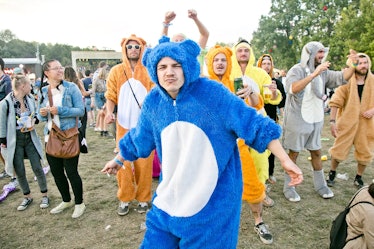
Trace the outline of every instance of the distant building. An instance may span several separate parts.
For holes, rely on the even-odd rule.
[[[3,58],[5,64],[4,71],[5,73],[10,75],[12,74],[15,67],[19,67],[25,70],[29,73],[35,73],[36,77],[41,77],[41,66],[42,62],[37,58]]]
[[[72,67],[77,71],[85,72],[85,69],[90,69],[92,72],[96,70],[97,67],[99,62],[105,60],[110,67],[121,62],[122,60],[122,52],[108,51],[73,51],[71,52],[72,60]],[[85,68],[89,65],[90,68]]]

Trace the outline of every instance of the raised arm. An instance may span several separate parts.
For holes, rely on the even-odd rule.
[[[198,19],[196,10],[193,9],[189,9],[191,10],[188,10],[188,17],[194,20],[195,23],[198,28],[200,35],[199,41],[198,43],[203,50],[205,48],[209,37],[209,33],[208,29],[204,26],[202,22]]]
[[[176,15],[174,11],[169,11],[167,12],[166,12],[164,20],[162,24],[163,24],[163,27],[161,35],[164,36],[168,36],[168,29],[171,24],[171,22],[175,19]]]

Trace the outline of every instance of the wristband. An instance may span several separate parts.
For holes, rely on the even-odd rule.
[[[332,123],[335,123],[335,119],[332,119],[328,122]]]
[[[123,166],[123,162],[122,162],[116,157],[112,160],[114,160],[114,162],[122,167]]]
[[[173,24],[171,23],[166,23],[164,22],[162,23],[164,28],[167,28]]]

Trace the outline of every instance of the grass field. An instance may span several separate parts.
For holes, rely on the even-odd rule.
[[[50,172],[47,177],[51,207],[42,211],[39,207],[41,197],[38,186],[27,160],[27,172],[34,201],[25,211],[17,211],[17,206],[21,203],[23,196],[20,190],[10,194],[6,200],[0,203],[0,247],[5,249],[22,248],[38,249],[42,248],[77,249],[122,248],[129,249],[138,248],[142,240],[144,233],[141,226],[145,220],[145,214],[139,214],[133,210],[126,216],[117,216],[118,201],[116,197],[117,186],[115,176],[110,177],[100,172],[106,161],[112,159],[115,142],[112,138],[103,138],[91,128],[87,128],[87,137],[89,148],[89,154],[81,154],[80,159],[79,170],[83,179],[84,199],[87,209],[83,216],[77,219],[72,219],[73,208],[53,216],[49,212],[51,208],[60,203],[61,198]],[[263,245],[253,230],[254,222],[247,203],[243,203],[242,209],[239,240],[237,248],[285,248],[289,249],[296,248],[325,249],[329,244],[329,232],[332,220],[344,207],[356,190],[353,183],[356,167],[356,163],[352,156],[338,168],[338,173],[347,173],[349,177],[348,181],[338,179],[334,188],[335,197],[328,200],[323,199],[314,191],[311,167],[307,151],[299,155],[298,164],[304,174],[304,183],[297,188],[302,200],[298,203],[287,202],[282,193],[283,183],[283,173],[277,161],[275,175],[278,181],[272,187],[270,195],[275,201],[274,207],[264,209],[263,217],[274,237],[274,243],[270,245]],[[323,154],[328,154],[327,150],[333,144],[333,139],[330,135],[328,121],[322,135]],[[369,184],[372,180],[374,175],[372,166],[370,166],[363,177],[365,183]],[[330,165],[330,159],[323,162],[326,175]],[[0,180],[0,188],[8,182],[9,178]],[[154,188],[158,182],[154,179]]]

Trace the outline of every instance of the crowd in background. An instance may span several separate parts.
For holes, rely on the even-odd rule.
[[[45,121],[44,142],[48,142],[48,133],[53,121],[66,130],[77,124],[84,139],[86,138],[86,127],[91,128],[101,136],[115,139],[113,152],[117,155],[106,167],[106,171],[114,168],[117,175],[119,204],[117,214],[123,216],[129,213],[129,204],[135,200],[138,204],[136,210],[139,214],[148,213],[151,200],[151,187],[152,177],[159,177],[162,161],[159,156],[162,151],[152,149],[150,153],[127,161],[120,149],[120,141],[125,136],[130,142],[131,131],[136,128],[141,114],[143,102],[154,87],[167,87],[158,85],[158,81],[142,59],[146,50],[146,42],[135,34],[122,39],[123,62],[110,68],[106,61],[99,62],[95,71],[88,70],[78,71],[69,65],[63,66],[56,59],[44,62],[42,77],[37,79],[34,72],[28,72],[21,68],[15,68],[12,75],[3,74],[4,64],[1,59],[0,82],[6,85],[1,106],[2,128],[8,132],[0,133],[2,152],[11,148],[14,152],[14,157],[0,157],[6,169],[0,175],[2,179],[10,175],[13,186],[20,186],[24,196],[17,210],[24,211],[33,201],[25,174],[24,158],[28,159],[37,178],[41,194],[40,208],[49,208],[49,200],[44,169],[49,166],[63,201],[51,210],[51,214],[57,214],[75,205],[73,219],[82,216],[86,208],[83,199],[83,183],[78,172],[79,156],[67,159],[57,158],[46,154],[47,166],[34,126]],[[264,54],[256,61],[252,45],[242,38],[231,48],[218,46],[205,50],[209,34],[207,29],[198,18],[195,10],[189,10],[188,15],[195,23],[200,33],[198,47],[208,53],[198,53],[196,58],[199,62],[198,76],[215,80],[256,110],[257,114],[269,118],[282,129],[281,144],[295,165],[299,152],[304,149],[310,152],[313,169],[313,182],[316,193],[325,200],[334,197],[332,190],[338,165],[348,157],[350,147],[354,146],[357,163],[357,174],[353,182],[359,189],[365,186],[362,176],[366,167],[372,162],[374,141],[366,132],[372,128],[371,119],[374,114],[374,104],[371,100],[373,77],[370,71],[371,61],[367,55],[351,50],[348,56],[347,69],[340,71],[329,71],[330,62],[326,61],[328,50],[321,42],[309,42],[304,46],[299,63],[289,69],[277,70],[271,54]],[[263,207],[271,207],[276,204],[270,197],[270,189],[277,181],[274,175],[275,157],[269,148],[259,151],[247,145],[247,140],[238,140],[237,144],[243,175],[244,186],[242,199],[249,203],[255,223],[253,228],[263,243],[272,244],[274,239],[262,217]],[[332,158],[331,168],[326,178],[321,163],[321,132],[324,122],[324,114],[331,112],[331,131],[336,140],[330,151]],[[292,202],[299,202],[301,198],[297,191],[291,175],[286,170],[283,191],[285,198]],[[167,36],[169,27],[176,16],[174,12],[166,12],[161,35]],[[345,120],[352,122],[352,117],[343,111],[347,103],[352,105],[350,113],[356,113],[354,125],[347,130],[342,127]],[[172,42],[181,43],[189,41],[185,34],[179,33],[172,37]],[[31,126],[25,123],[8,121],[8,114],[14,115],[16,120],[23,120],[24,116],[30,118]],[[185,59],[161,50],[184,68]],[[371,231],[365,231],[366,242],[360,239],[360,243],[372,243]],[[171,91],[166,92],[176,101],[178,94],[173,97]],[[74,194],[74,201],[70,193],[69,182]],[[191,76],[184,74],[186,84]],[[241,83],[237,89],[235,83],[239,78]],[[338,136],[338,125],[344,137]],[[160,141],[154,141],[157,149]],[[50,101],[50,94],[53,98],[53,106]],[[16,132],[11,139],[11,130]]]

